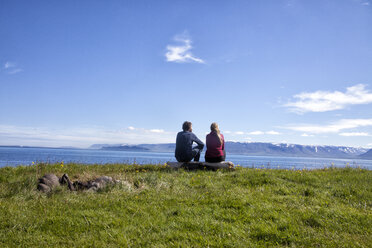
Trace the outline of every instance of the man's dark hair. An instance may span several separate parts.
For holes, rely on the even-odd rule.
[[[183,131],[189,131],[191,129],[192,123],[188,121],[186,121],[184,122],[182,127]]]

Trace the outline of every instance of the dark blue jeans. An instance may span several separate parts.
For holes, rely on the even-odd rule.
[[[196,161],[194,162],[199,162],[200,158],[201,150],[202,152],[203,147],[197,146],[192,149],[191,157],[186,158],[176,157],[177,161],[180,162],[190,162],[192,160]]]
[[[195,162],[199,162],[202,149],[199,148],[199,146],[195,147],[194,147],[192,151],[193,158]]]

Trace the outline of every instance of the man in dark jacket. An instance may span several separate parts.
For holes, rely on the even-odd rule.
[[[178,133],[177,136],[176,143],[175,156],[178,162],[190,162],[193,158],[195,162],[200,160],[200,154],[204,146],[204,143],[200,140],[198,139],[194,133],[192,133],[192,123],[187,121],[185,121],[182,127],[183,131]],[[197,147],[192,147],[193,143],[193,142],[197,143]]]

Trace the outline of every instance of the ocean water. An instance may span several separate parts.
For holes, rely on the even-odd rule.
[[[43,148],[2,147],[1,147],[0,148],[0,167],[9,166],[26,165],[30,165],[34,162],[62,162],[66,163],[73,162],[88,164],[126,163],[149,164],[162,164],[168,161],[176,161],[173,153],[138,152],[122,151],[90,150],[92,149],[65,149]],[[289,157],[257,156],[252,156],[231,154],[227,154],[226,160],[231,161],[236,165],[240,165],[245,167],[262,168],[270,168],[275,169],[279,168],[296,169],[314,169],[334,166],[335,167],[359,167],[368,169],[372,169],[372,160],[349,159],[319,158]],[[203,153],[201,158],[205,157]]]

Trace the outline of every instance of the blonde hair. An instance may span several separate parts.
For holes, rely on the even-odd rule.
[[[212,123],[210,127],[211,131],[217,132],[216,133],[219,139],[221,146],[222,144],[222,139],[219,128],[218,124],[214,122],[215,123]]]

